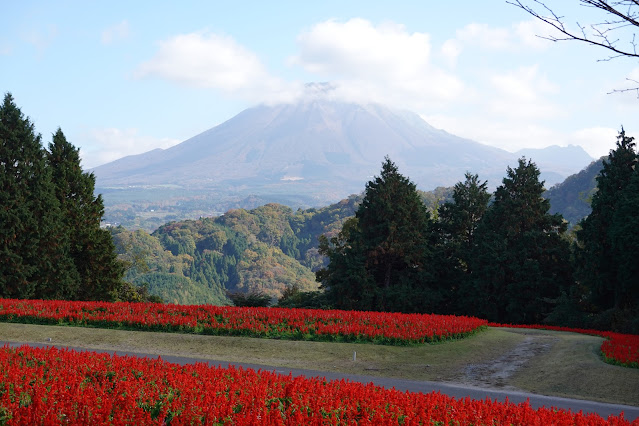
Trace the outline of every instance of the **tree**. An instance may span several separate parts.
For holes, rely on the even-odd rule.
[[[637,202],[636,181],[638,156],[635,150],[634,138],[626,136],[623,127],[617,138],[616,148],[610,152],[597,179],[597,191],[592,198],[592,213],[580,223],[582,229],[576,233],[579,246],[577,254],[577,279],[590,290],[590,299],[596,310],[600,312],[612,309],[621,309],[627,301],[632,300],[628,293],[631,288],[636,288],[636,284],[630,286],[629,281],[636,283],[636,277],[627,276],[636,261],[630,259],[636,255],[638,244],[634,241],[636,228],[628,228],[636,219],[637,213],[631,209]]]
[[[491,196],[487,189],[487,181],[481,183],[477,174],[473,175],[467,172],[465,175],[466,181],[455,184],[453,192],[453,201],[444,203],[439,210],[439,218],[447,243],[458,249],[460,261],[467,265],[468,254],[474,243],[475,232],[487,208]]]
[[[478,175],[466,172],[465,181],[457,183],[453,188],[452,201],[445,202],[439,209],[439,229],[440,241],[438,245],[440,251],[438,255],[439,275],[439,280],[444,282],[443,287],[449,291],[448,301],[452,306],[447,310],[453,312],[463,312],[467,309],[462,306],[472,302],[461,296],[460,291],[464,290],[471,274],[470,264],[472,249],[474,245],[476,230],[487,209],[491,195],[487,190],[487,182],[480,182]]]
[[[580,5],[591,9],[595,9],[603,12],[603,18],[597,22],[586,24],[577,23],[577,28],[570,28],[566,23],[566,19],[543,2],[538,0],[530,2],[515,0],[506,2],[522,9],[534,17],[556,29],[562,36],[544,37],[554,42],[570,40],[579,41],[606,49],[613,53],[606,60],[622,57],[639,58],[634,30],[639,26],[639,2],[635,0],[619,0],[615,1],[603,0],[579,0]],[[626,89],[614,90],[616,92],[637,91],[639,95],[639,87]],[[638,81],[627,79],[638,85]]]
[[[329,297],[336,307],[352,309],[406,311],[422,311],[432,309],[437,303],[437,292],[430,287],[432,280],[429,262],[430,250],[429,245],[432,241],[431,218],[412,182],[400,174],[396,165],[387,157],[383,164],[380,176],[367,183],[364,197],[353,220],[347,222],[338,237],[332,240],[332,246],[324,238],[319,250],[328,257],[330,262],[326,269],[318,272],[318,278],[329,293]]]
[[[41,142],[41,136],[35,134],[34,126],[15,105],[11,94],[6,94],[3,104],[0,108],[0,258],[0,295],[4,297],[27,298],[66,298],[72,295],[78,280],[78,275],[69,256],[69,242],[61,220],[61,212]]]
[[[566,223],[559,214],[549,215],[549,202],[542,198],[543,182],[539,182],[539,171],[534,163],[521,158],[516,169],[508,168],[502,185],[496,189],[494,203],[489,207],[476,230],[471,259],[471,297],[474,302],[475,314],[493,321],[515,323],[540,323],[550,312],[562,288],[568,288],[571,283],[571,271],[569,261],[569,243],[561,236],[566,230]]]
[[[119,260],[109,231],[99,228],[104,212],[104,207],[101,195],[94,196],[95,175],[83,172],[80,161],[79,150],[69,143],[59,128],[54,135],[47,154],[48,164],[52,172],[52,179],[55,186],[55,193],[62,211],[62,222],[70,243],[70,256],[79,274],[79,285],[73,295],[74,300],[118,300],[123,281],[124,267]]]

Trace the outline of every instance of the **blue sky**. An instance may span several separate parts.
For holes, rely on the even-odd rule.
[[[48,143],[58,126],[81,151],[84,167],[93,167],[123,156],[173,145],[225,121],[246,108],[259,103],[291,102],[302,96],[304,83],[330,81],[335,85],[334,98],[363,102],[377,102],[416,112],[435,127],[510,151],[553,145],[579,144],[593,157],[604,155],[614,147],[615,137],[622,124],[632,136],[639,107],[637,93],[606,94],[613,90],[628,87],[627,78],[639,79],[639,62],[624,58],[598,62],[609,55],[604,50],[575,42],[553,43],[535,36],[550,33],[550,29],[504,0],[440,2],[414,1],[226,2],[206,1],[26,1],[4,2],[0,16],[0,91],[12,93],[16,102]],[[571,22],[590,22],[596,16],[575,1],[548,1]]]

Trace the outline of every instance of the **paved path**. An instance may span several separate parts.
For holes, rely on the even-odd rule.
[[[547,396],[515,391],[506,391],[438,382],[422,381],[415,381],[399,379],[299,369],[222,361],[172,356],[160,356],[165,361],[182,365],[199,363],[206,363],[212,366],[228,367],[230,365],[257,370],[272,371],[286,375],[313,377],[323,377],[329,380],[337,380],[346,379],[354,382],[367,383],[371,382],[382,387],[406,391],[427,393],[437,391],[452,397],[460,398],[467,397],[480,400],[487,399],[503,401],[507,398],[510,402],[519,403],[528,400],[531,405],[536,408],[544,406],[560,408],[576,412],[595,413],[605,418],[611,415],[619,415],[622,411],[626,419],[631,420],[639,419],[639,407],[557,397]],[[159,355],[131,352],[117,352],[118,355],[126,355],[156,359]],[[113,354],[117,351],[89,349],[79,347],[67,347],[78,351],[90,351]],[[59,348],[68,348],[63,345],[52,345],[33,343],[28,344],[33,347],[42,347],[53,346]],[[20,346],[26,343],[7,342],[0,341],[0,345]]]

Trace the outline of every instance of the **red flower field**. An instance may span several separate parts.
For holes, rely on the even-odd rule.
[[[225,335],[238,335],[257,337],[272,337],[305,340],[356,341],[401,345],[406,344],[421,344],[430,342],[464,337],[477,331],[487,325],[487,321],[471,317],[457,316],[304,309],[223,307],[207,305],[186,305],[94,302],[72,302],[68,301],[0,299],[0,321],[11,322],[89,326],[143,330]]]
[[[423,394],[388,390],[376,386],[349,382],[286,376],[252,370],[211,368],[204,364],[180,366],[162,361],[54,349],[36,349],[28,347],[0,348],[0,424],[39,425],[131,424],[286,425],[364,425],[493,425],[497,424],[538,425],[636,425],[620,417],[611,417],[606,420],[596,415],[575,414],[563,410],[541,408],[536,410],[528,405],[452,398],[438,393]]]

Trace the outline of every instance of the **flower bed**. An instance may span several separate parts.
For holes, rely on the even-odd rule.
[[[604,360],[609,363],[634,368],[639,368],[639,335],[633,335],[588,329],[573,328],[556,326],[538,325],[516,325],[508,324],[490,323],[489,325],[495,327],[520,328],[540,329],[571,332],[599,336],[607,339],[602,343],[601,352]]]
[[[220,307],[207,305],[185,305],[130,303],[78,302],[47,300],[28,300],[0,299],[0,321],[9,322],[88,326],[142,330],[292,339],[361,342],[398,345],[418,344],[465,337],[483,328],[487,321],[471,317],[455,316],[305,309]]]
[[[491,425],[496,424],[557,425],[634,425],[621,417],[610,417],[606,420],[594,414],[585,415],[557,409],[534,409],[529,405],[452,398],[438,393],[423,394],[388,390],[376,386],[349,382],[286,376],[268,372],[238,369],[211,368],[204,364],[180,366],[162,361],[87,352],[76,352],[52,348],[40,349],[27,347],[11,348],[6,346],[0,349],[0,423],[32,425],[67,424],[71,425],[98,424],[120,425],[125,424],[292,425],[309,424],[336,425],[364,424],[387,425]]]

